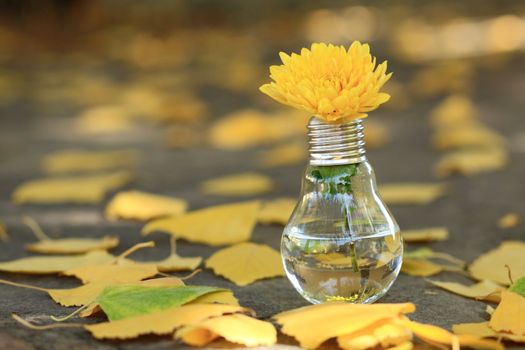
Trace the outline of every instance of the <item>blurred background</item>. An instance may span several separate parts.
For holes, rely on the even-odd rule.
[[[91,149],[133,147],[147,152],[140,175],[140,187],[185,196],[196,188],[187,185],[196,181],[256,168],[270,173],[274,178],[287,177],[280,185],[285,194],[297,196],[301,171],[306,162],[305,121],[308,115],[280,105],[258,91],[260,85],[269,81],[268,66],[279,63],[278,51],[298,52],[300,48],[319,41],[348,45],[354,40],[369,42],[378,61],[388,60],[393,76],[385,89],[392,95],[391,101],[372,114],[366,124],[368,146],[373,163],[381,178],[395,181],[430,179],[446,176],[454,171],[438,171],[433,167],[449,146],[433,141],[431,114],[458,114],[477,118],[485,131],[505,138],[511,152],[522,153],[525,149],[525,131],[523,117],[525,82],[525,3],[521,1],[282,1],[133,1],[115,0],[9,1],[0,1],[0,127],[0,192],[5,200],[20,181],[36,177],[40,157],[50,152],[71,148]],[[209,203],[209,199],[197,197],[193,200],[197,207]],[[6,215],[14,210],[11,206],[2,205]]]

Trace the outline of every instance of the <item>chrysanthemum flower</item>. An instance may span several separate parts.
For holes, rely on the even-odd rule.
[[[366,117],[368,113],[389,100],[390,96],[380,90],[390,77],[392,73],[386,74],[387,65],[386,61],[376,66],[376,58],[371,56],[369,45],[354,41],[348,50],[341,46],[335,46],[331,44],[317,43],[312,44],[311,49],[302,48],[300,55],[292,53],[291,56],[281,52],[282,65],[270,67],[270,76],[273,82],[261,86],[259,90],[280,102],[309,112],[318,117],[330,122],[343,122]]]

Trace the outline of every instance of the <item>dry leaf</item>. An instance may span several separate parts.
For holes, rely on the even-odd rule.
[[[495,302],[500,302],[500,292],[505,289],[497,284],[489,280],[485,280],[476,284],[468,286],[459,283],[451,282],[445,282],[429,280],[430,283],[441,288],[451,292],[457,294],[470,298],[481,300],[485,300]]]
[[[36,221],[29,217],[24,217],[23,220],[31,229],[34,234],[40,241],[36,243],[26,244],[26,250],[33,252],[49,254],[73,254],[84,253],[96,250],[107,250],[115,247],[118,245],[119,241],[118,237],[112,236],[105,236],[99,239],[89,238],[74,238],[52,239],[46,235]]]
[[[90,172],[106,170],[110,170],[133,167],[137,164],[139,157],[139,152],[134,150],[116,150],[96,151],[74,150],[66,150],[47,155],[42,161],[42,169],[45,173],[52,174]]]
[[[496,132],[491,129],[486,127],[481,124],[476,122],[448,128],[438,129],[432,138],[432,143],[435,148],[439,150],[445,150],[465,148],[473,147],[474,148],[497,147],[501,147],[505,146],[505,139]]]
[[[387,319],[387,320],[379,322],[359,331],[349,334],[337,337],[337,342],[340,347],[345,350],[364,350],[378,347],[391,349],[392,346],[398,346],[406,343],[412,341],[412,335],[411,331],[400,325]]]
[[[190,324],[194,324],[211,317],[218,316],[226,313],[247,312],[245,308],[234,305],[210,304],[190,304],[162,311],[130,318],[109,322],[104,322],[92,325],[84,326],[96,339],[126,339],[135,338],[141,335],[150,334],[164,335],[172,333],[175,329]]]
[[[307,122],[307,114],[294,111],[270,114],[265,114],[259,111],[247,109],[235,112],[223,118],[215,123],[209,131],[209,142],[215,147],[223,149],[244,149],[251,147],[272,143],[277,141],[289,139],[291,136],[304,134],[304,127]]]
[[[470,347],[480,349],[500,350],[504,350],[504,346],[496,341],[485,339],[479,337],[468,335],[455,335],[442,328],[433,325],[420,323],[409,320],[405,318],[400,319],[401,324],[410,329],[413,333],[426,342],[432,345],[440,344],[452,346],[452,350],[459,350],[461,346]]]
[[[490,328],[497,332],[504,332],[516,335],[525,335],[525,297],[524,297],[517,293],[509,291],[501,291],[501,300],[491,317],[489,324]]]
[[[1,262],[0,263],[0,271],[17,273],[40,274],[53,274],[62,272],[66,270],[80,267],[107,263],[114,260],[115,257],[105,251],[98,250],[81,255],[62,256],[36,257],[30,257]]]
[[[307,157],[306,145],[302,143],[293,142],[288,144],[280,145],[268,150],[261,153],[257,161],[260,166],[269,168],[272,167],[276,167],[299,164],[303,162]]]
[[[105,215],[109,220],[122,219],[130,219],[144,221],[166,216],[176,216],[185,213],[187,208],[187,202],[183,199],[153,194],[135,190],[130,191],[125,191],[117,193],[108,204],[106,208]]]
[[[427,204],[446,194],[446,185],[439,183],[395,183],[380,186],[379,191],[384,201],[388,204]]]
[[[451,152],[444,155],[435,167],[435,174],[440,177],[445,177],[455,173],[461,174],[467,176],[471,176],[480,173],[499,170],[506,166],[508,159],[507,151],[501,148],[487,148],[483,149],[467,149]]]
[[[269,177],[255,173],[243,173],[241,174],[231,175],[212,179],[206,181],[201,184],[201,191],[206,194],[229,196],[249,196],[264,193],[270,191],[273,187],[273,182]]]
[[[433,126],[445,128],[456,127],[462,124],[470,124],[475,121],[475,118],[478,113],[473,103],[469,97],[462,95],[452,95],[447,98],[431,112],[431,119]]]
[[[285,197],[263,202],[262,206],[259,212],[258,218],[258,222],[264,224],[277,224],[286,225],[294,209],[297,204],[297,200],[292,198],[283,198]]]
[[[516,342],[525,343],[525,336],[515,335],[503,332],[497,332],[489,327],[489,322],[481,322],[479,323],[471,323],[455,324],[452,328],[454,333],[461,335],[470,335],[479,337],[484,338],[492,338],[510,340]]]
[[[263,321],[241,314],[235,314],[231,315],[225,315],[206,319],[194,324],[186,326],[176,331],[175,337],[192,346],[202,346],[206,345],[218,337],[222,337],[230,342],[244,345],[249,347],[258,346],[270,346],[276,343],[277,339],[277,333],[273,325],[269,322]]]
[[[508,285],[510,284],[507,267],[506,269],[505,265],[508,265],[514,276],[525,276],[525,259],[522,258],[525,256],[525,242],[515,241],[504,241],[499,247],[480,256],[469,266],[469,271],[472,277],[479,280],[491,280],[501,284]]]
[[[219,250],[206,260],[205,266],[213,270],[218,275],[223,276],[229,280],[240,286],[244,286],[254,282],[260,279],[280,276],[284,276],[284,272],[279,252],[276,251],[270,247],[265,245],[248,242],[241,243]]]
[[[303,348],[314,349],[330,338],[347,335],[366,328],[371,325],[381,321],[397,317],[401,314],[415,312],[415,307],[412,303],[396,304],[353,304],[328,303],[309,306],[280,313],[272,317],[282,326],[281,332],[295,338]]]
[[[445,227],[429,227],[431,228],[408,230],[402,230],[402,237],[404,242],[419,242],[442,241],[448,239],[449,233],[448,229]]]
[[[0,241],[7,242],[9,239],[9,234],[8,236],[7,230],[4,224],[0,220]]]
[[[182,257],[176,254],[176,240],[173,236],[170,242],[170,255],[166,258],[162,260],[154,261],[147,261],[146,264],[153,264],[157,267],[159,271],[165,272],[180,271],[190,270],[194,270],[200,265],[202,261],[202,257]]]
[[[26,203],[40,203],[44,204],[49,203],[78,203],[95,204],[101,202],[107,192],[125,185],[131,181],[132,177],[128,172],[117,172],[109,174],[99,175],[67,177],[47,178],[29,181],[18,186],[15,190],[12,197],[15,203],[19,204]]]
[[[104,105],[91,108],[84,111],[76,118],[74,128],[78,133],[91,135],[92,134],[107,134],[120,132],[129,130],[133,127],[132,120],[132,113],[130,109],[120,105]]]
[[[515,213],[508,213],[499,219],[498,223],[498,227],[503,229],[510,228],[517,226],[519,222],[519,216]]]
[[[432,262],[428,260],[424,259],[420,259],[404,258],[401,270],[401,272],[412,276],[420,276],[425,277],[434,275],[439,273],[443,271],[443,266]]]
[[[238,243],[249,240],[253,229],[257,221],[257,217],[261,203],[257,201],[250,201],[205,208],[190,212],[178,217],[172,217],[155,220],[147,224],[142,230],[142,234],[146,235],[156,231],[165,231],[179,238],[185,239],[192,242],[201,243],[212,245],[221,245]]]

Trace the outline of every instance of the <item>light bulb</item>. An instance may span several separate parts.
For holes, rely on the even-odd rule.
[[[402,264],[403,246],[397,223],[378,194],[374,172],[365,155],[362,122],[357,120],[344,124],[329,124],[314,117],[308,123],[310,158],[303,180],[300,198],[284,230],[281,243],[282,258],[287,276],[297,291],[307,300],[312,303],[339,301],[355,303],[371,303],[383,296],[396,279]]]

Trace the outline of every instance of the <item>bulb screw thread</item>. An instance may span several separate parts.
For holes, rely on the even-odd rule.
[[[309,141],[310,164],[316,166],[324,166],[341,165],[361,163],[366,160],[366,154],[362,120],[358,119],[344,124],[333,124],[327,123],[313,116],[307,125]]]

